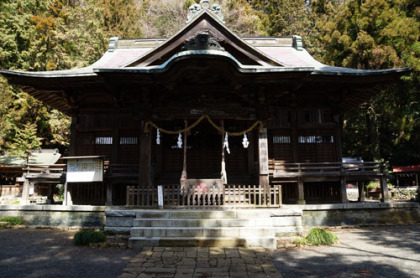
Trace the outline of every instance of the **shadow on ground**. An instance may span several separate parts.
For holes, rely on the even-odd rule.
[[[135,256],[138,252],[133,250],[114,248],[100,248],[78,247],[74,246],[72,241],[75,231],[69,231],[47,230],[33,229],[0,229],[0,276],[3,278],[28,277],[99,277],[103,278],[110,277],[118,277],[131,257]]]
[[[337,230],[336,232],[340,240],[340,244],[331,246],[315,247],[309,247],[297,249],[280,250],[274,253],[275,265],[285,278],[290,277],[398,277],[402,278],[409,277],[419,277],[420,269],[420,225],[411,225],[409,226],[387,226],[349,230],[345,229]]]

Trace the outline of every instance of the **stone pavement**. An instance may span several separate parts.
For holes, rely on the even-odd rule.
[[[282,277],[273,264],[271,254],[266,252],[265,248],[229,248],[207,247],[144,247],[140,253],[130,261],[124,269],[120,278],[145,278],[149,277],[154,278],[162,277],[187,278],[193,277],[202,278],[213,277],[248,278],[273,277],[278,278]]]

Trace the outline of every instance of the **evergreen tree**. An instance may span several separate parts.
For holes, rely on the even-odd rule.
[[[348,155],[362,155],[367,159],[376,159],[380,157],[390,160],[392,164],[401,164],[420,163],[420,145],[419,140],[420,124],[420,81],[419,77],[420,67],[420,45],[419,41],[420,31],[419,11],[412,0],[380,0],[352,1],[340,3],[318,0],[313,3],[313,10],[320,15],[316,25],[320,35],[317,42],[320,46],[317,53],[325,63],[333,65],[364,69],[380,69],[396,67],[409,67],[413,69],[412,73],[404,77],[401,83],[378,95],[356,111],[350,111],[345,115],[344,136],[344,148]]]

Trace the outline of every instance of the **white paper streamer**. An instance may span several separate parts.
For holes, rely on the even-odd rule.
[[[183,134],[179,133],[177,144],[179,149],[181,149],[183,145],[182,136],[182,135]]]
[[[157,145],[160,145],[160,133],[159,129],[157,129],[156,142]]]
[[[244,148],[248,148],[249,144],[249,142],[246,134],[245,133],[243,139],[242,143]]]
[[[226,132],[225,137],[225,138],[223,146],[226,150],[229,155],[230,153],[228,138],[228,134]]]

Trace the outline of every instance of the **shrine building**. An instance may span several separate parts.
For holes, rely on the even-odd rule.
[[[105,162],[103,183],[72,183],[69,187],[73,204],[105,204],[140,206],[157,206],[155,193],[157,186],[163,186],[164,206],[279,206],[283,203],[318,203],[347,202],[346,185],[349,181],[363,182],[371,180],[381,180],[384,200],[386,202],[386,173],[379,162],[365,162],[355,165],[342,163],[342,126],[343,112],[357,107],[398,80],[408,69],[362,70],[330,66],[317,62],[303,47],[301,36],[285,38],[271,37],[246,38],[238,36],[225,25],[219,6],[204,2],[191,6],[186,26],[169,39],[127,39],[111,38],[108,50],[98,61],[87,67],[56,71],[35,72],[4,70],[0,72],[10,83],[18,86],[33,97],[71,117],[70,157],[103,157]]]

